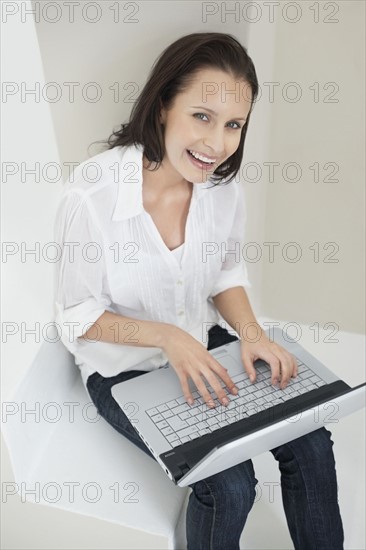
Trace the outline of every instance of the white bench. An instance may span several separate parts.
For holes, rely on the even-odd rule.
[[[28,501],[51,506],[112,522],[168,538],[169,548],[176,549],[185,547],[185,519],[186,499],[192,489],[176,487],[169,479],[158,464],[115,430],[98,414],[83,384],[73,356],[60,341],[53,343],[44,341],[25,377],[10,400],[4,404],[3,432],[8,449],[19,494]],[[74,486],[74,499],[70,482],[80,483]],[[31,487],[36,489],[34,495],[27,492]],[[31,409],[36,410],[36,414],[29,413]]]
[[[35,359],[11,399],[3,405],[3,431],[19,493],[24,497],[23,487],[36,490],[25,494],[25,500],[74,512],[167,538],[169,550],[186,550],[185,521],[186,509],[191,488],[179,488],[171,482],[158,464],[115,430],[98,414],[84,387],[72,354],[59,341],[55,343],[43,342]],[[364,463],[362,456],[362,424],[365,414],[361,411],[329,429],[334,433],[341,507],[346,531],[348,523],[354,527],[346,533],[349,538],[347,547],[355,547],[362,537],[361,531],[355,531],[354,518],[362,519],[363,494],[348,494],[355,470],[350,467],[351,462],[357,471],[357,488],[362,487],[362,470]],[[270,452],[253,459],[257,478],[260,482],[262,495],[256,502],[248,519],[241,541],[243,548],[292,548],[280,499],[280,491],[278,486],[275,506],[269,499],[269,482],[279,481],[278,467]],[[322,331],[319,343],[314,342],[313,331],[301,324],[302,334],[300,343],[351,385],[363,382],[364,362],[364,336],[348,333],[337,333],[340,344],[332,345],[323,341],[330,333]],[[351,438],[352,452],[350,457],[345,440],[351,431],[355,434]],[[353,362],[358,368],[349,369],[351,349]],[[353,453],[360,452],[357,462]],[[75,486],[72,499],[72,482]]]

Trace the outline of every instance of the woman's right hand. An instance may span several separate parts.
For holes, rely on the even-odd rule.
[[[211,395],[201,377],[203,376],[208,382],[223,405],[227,405],[229,402],[226,392],[220,383],[221,378],[225,385],[233,395],[237,395],[238,391],[234,383],[228,374],[227,370],[211,355],[203,345],[188,333],[176,326],[170,325],[167,329],[162,348],[167,357],[169,362],[176,372],[180,381],[186,401],[191,405],[194,401],[188,382],[188,378],[192,379],[196,386],[198,391],[208,406],[215,407],[213,400],[216,395]]]

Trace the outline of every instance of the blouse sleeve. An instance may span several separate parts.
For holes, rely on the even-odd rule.
[[[247,268],[243,254],[244,250],[243,247],[244,243],[246,219],[245,199],[244,192],[242,185],[239,182],[238,186],[237,201],[232,228],[229,237],[226,241],[223,255],[224,259],[219,275],[212,289],[209,297],[213,297],[227,289],[239,286],[248,288],[252,287],[248,277]]]
[[[54,228],[55,241],[59,248],[59,260],[56,264],[54,284],[55,307],[56,313],[55,317],[57,330],[61,332],[60,337],[67,348],[72,351],[79,341],[75,340],[84,334],[104,312],[111,303],[110,298],[105,290],[106,271],[105,266],[105,250],[102,233],[95,215],[86,198],[75,192],[69,192],[63,196],[57,210]]]

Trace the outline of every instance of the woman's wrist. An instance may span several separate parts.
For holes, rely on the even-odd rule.
[[[156,347],[158,347],[165,351],[167,345],[173,340],[175,336],[181,329],[173,324],[159,322],[157,323],[156,340]]]

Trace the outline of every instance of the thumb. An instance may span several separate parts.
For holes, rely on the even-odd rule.
[[[249,354],[242,353],[242,358],[245,370],[248,375],[251,382],[255,382],[256,378],[256,371],[253,365],[253,361]]]

